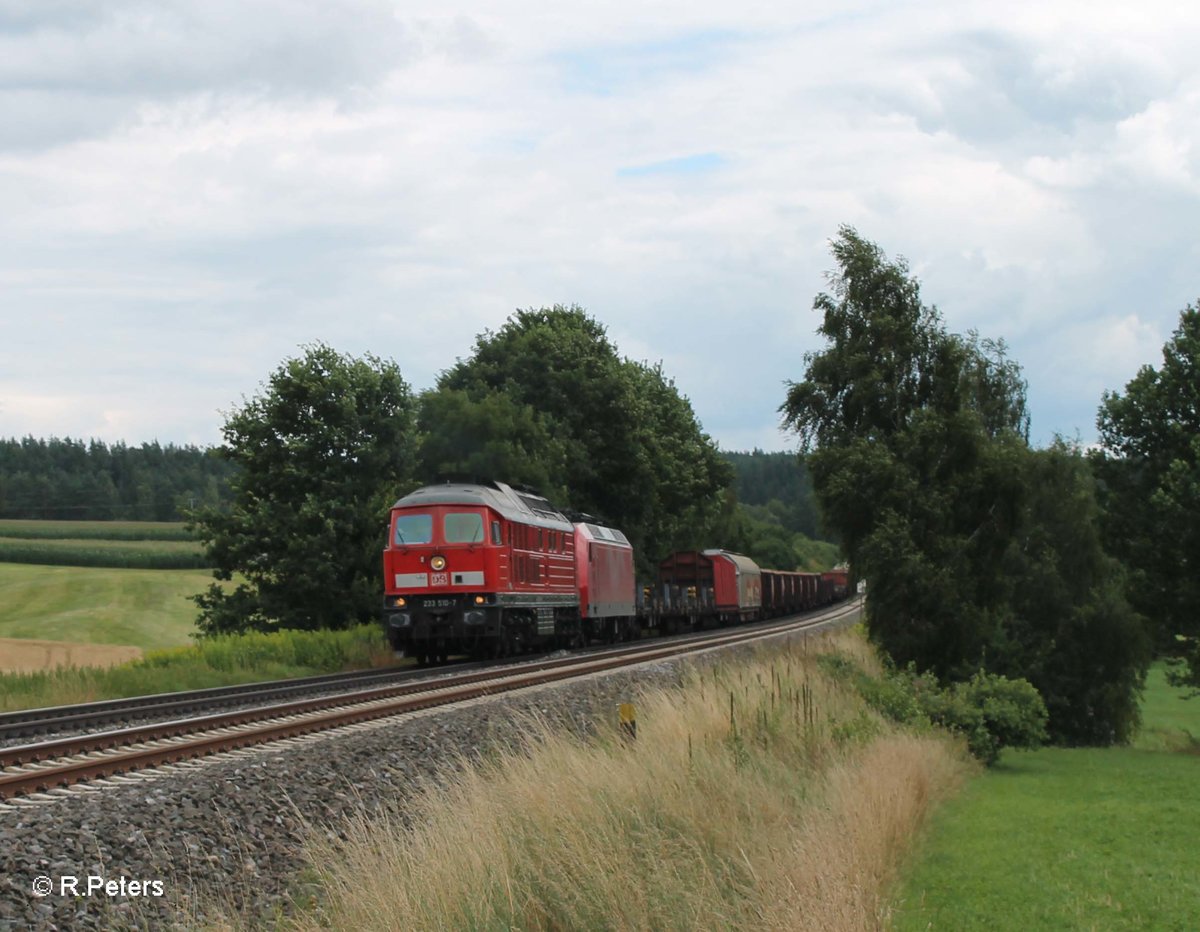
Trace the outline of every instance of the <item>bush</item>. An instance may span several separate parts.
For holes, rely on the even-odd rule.
[[[1040,694],[1028,681],[980,672],[968,680],[942,689],[931,673],[917,674],[912,666],[903,670],[888,670],[880,676],[872,676],[847,656],[833,654],[820,658],[821,667],[834,678],[852,685],[873,709],[890,720],[912,726],[935,725],[963,735],[973,756],[990,766],[996,762],[1002,749],[1008,747],[1033,749],[1046,740],[1047,710]]]
[[[1035,749],[1047,739],[1047,708],[1038,690],[1025,679],[1009,679],[1003,676],[979,672],[969,681],[955,685],[954,692],[963,698],[968,705],[980,711],[985,728],[996,740],[996,753],[1003,747]]]

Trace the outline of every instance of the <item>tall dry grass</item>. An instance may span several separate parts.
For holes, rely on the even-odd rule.
[[[933,803],[950,791],[971,767],[959,745],[942,736],[900,733],[820,673],[813,657],[824,643],[872,662],[861,639],[840,634],[825,641],[691,673],[684,689],[659,691],[638,698],[638,738],[624,741],[616,727],[585,743],[532,722],[530,747],[467,766],[444,786],[426,791],[405,823],[363,815],[350,826],[347,843],[313,842],[310,857],[327,895],[321,907],[298,918],[300,929],[870,929],[885,921],[885,891],[901,854]]]

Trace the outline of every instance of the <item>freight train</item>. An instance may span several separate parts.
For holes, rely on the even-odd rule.
[[[426,663],[444,661],[453,653],[476,657],[503,656],[534,650],[631,640],[653,629],[664,633],[749,621],[812,609],[848,596],[848,574],[843,570],[820,574],[761,569],[748,557],[719,549],[674,552],[659,563],[654,582],[637,583],[632,545],[621,531],[583,516],[568,517],[540,495],[499,482],[429,485],[402,497],[391,509],[387,544],[383,552],[385,628],[393,648]]]

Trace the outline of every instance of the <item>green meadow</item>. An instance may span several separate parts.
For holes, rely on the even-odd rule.
[[[195,629],[196,607],[190,598],[211,583],[211,574],[205,568],[201,548],[180,523],[144,522],[0,520],[0,638],[33,639],[85,644],[134,646],[145,650],[187,645]]]
[[[0,563],[0,638],[32,638],[83,643],[132,645],[147,649],[189,644],[198,608],[188,597],[205,589],[212,579],[210,572],[203,570],[145,570]]]
[[[1006,751],[999,764],[975,780],[940,812],[900,887],[892,927],[901,930],[1157,929],[1184,930],[1200,928],[1200,873],[1196,866],[1196,846],[1200,836],[1200,812],[1196,805],[1200,773],[1200,698],[1188,700],[1166,684],[1163,669],[1157,665],[1151,675],[1143,705],[1144,726],[1133,746],[1121,748],[1047,748],[1032,752]]]

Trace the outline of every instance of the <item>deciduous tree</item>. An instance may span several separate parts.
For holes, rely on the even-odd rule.
[[[500,330],[479,335],[472,355],[443,374],[436,389],[422,397],[421,422],[427,439],[422,461],[424,479],[437,479],[437,473],[466,473],[535,485],[567,506],[602,517],[621,528],[631,539],[644,562],[677,547],[703,544],[703,532],[719,511],[722,490],[731,482],[731,471],[700,426],[691,407],[660,367],[622,359],[601,325],[578,306],[518,310]]]
[[[377,614],[380,594],[379,569],[388,506],[410,486],[414,441],[414,402],[396,364],[369,355],[360,359],[338,353],[322,343],[306,347],[302,356],[285,361],[271,376],[261,392],[227,415],[222,454],[240,467],[233,480],[234,503],[230,511],[203,510],[193,522],[221,581],[239,580],[234,588],[216,583],[198,597],[203,632],[214,633],[278,626],[293,628],[340,627],[369,620]]]
[[[1200,686],[1200,681],[1200,581],[1200,309],[1189,305],[1181,313],[1178,327],[1164,347],[1161,367],[1144,366],[1121,392],[1106,392],[1097,417],[1102,447],[1093,457],[1092,464],[1100,481],[1105,512],[1106,542],[1131,567],[1131,597],[1156,628],[1160,647],[1170,648],[1178,637],[1192,639],[1192,681]]]
[[[815,299],[827,348],[806,357],[806,379],[791,385],[781,412],[801,438],[826,525],[838,533],[856,574],[868,581],[868,630],[901,667],[910,663],[947,681],[963,681],[981,669],[1029,679],[1042,691],[1051,714],[1050,731],[1058,740],[1106,743],[1127,738],[1136,722],[1136,701],[1147,659],[1141,626],[1114,583],[1120,571],[1101,549],[1094,493],[1078,453],[1061,445],[1045,452],[1029,450],[1025,382],[1002,342],[948,333],[937,310],[922,303],[918,284],[903,261],[892,261],[849,227],[831,244],[839,270],[831,276],[832,291]]]

